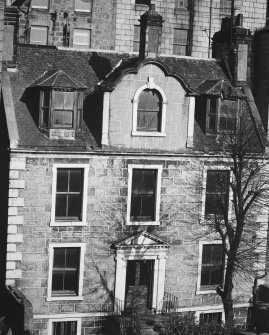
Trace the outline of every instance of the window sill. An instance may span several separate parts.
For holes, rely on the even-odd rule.
[[[66,226],[70,227],[70,226],[74,227],[83,226],[87,226],[88,224],[87,222],[83,221],[51,221],[50,224],[51,227],[62,226],[62,227]]]
[[[150,137],[165,137],[166,135],[166,133],[157,132],[153,132],[139,131],[132,131],[132,136]]]
[[[184,14],[189,11],[188,8],[187,8],[181,7],[183,8],[178,8],[174,10],[174,14],[176,15],[180,14]]]
[[[82,301],[83,299],[83,297],[81,296],[60,296],[54,297],[55,296],[51,297],[47,297],[46,301],[76,301],[74,300],[78,301]]]
[[[217,294],[216,290],[210,289],[208,290],[196,290],[196,295],[200,295],[211,294]]]
[[[126,223],[126,225],[160,225],[160,221],[131,221],[127,220]]]
[[[149,9],[149,5],[143,4],[135,4],[135,11],[145,11]]]
[[[32,6],[31,8],[35,10],[41,10],[45,11],[46,10],[47,12],[48,8],[49,7],[41,6]]]

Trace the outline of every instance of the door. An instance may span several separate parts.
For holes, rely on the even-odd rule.
[[[154,260],[127,260],[126,281],[125,304],[125,308],[134,308],[143,310],[144,309],[152,309],[152,301],[154,269]]]

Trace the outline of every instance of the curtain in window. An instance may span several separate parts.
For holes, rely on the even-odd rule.
[[[161,111],[161,99],[160,95],[157,90],[152,90],[146,89],[140,93],[139,98],[137,117],[137,130],[150,131],[160,131]]]

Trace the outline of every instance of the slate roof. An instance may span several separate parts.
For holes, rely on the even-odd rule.
[[[87,89],[87,86],[83,84],[78,83],[76,80],[69,75],[63,71],[59,69],[57,70],[49,70],[44,73],[36,80],[27,87],[47,87],[56,88],[75,89]]]
[[[51,140],[38,129],[36,119],[38,115],[38,106],[32,106],[32,112],[24,99],[26,94],[38,95],[35,90],[31,91],[33,86],[50,85],[73,85],[85,89],[85,95],[88,97],[99,88],[106,90],[112,90],[127,73],[136,73],[144,64],[153,63],[162,68],[165,73],[178,79],[189,93],[200,94],[194,90],[206,80],[223,80],[229,82],[220,63],[214,60],[208,60],[188,58],[161,57],[157,59],[151,59],[141,60],[128,54],[120,54],[112,52],[96,52],[78,51],[39,46],[19,45],[17,49],[17,70],[9,73],[10,82],[19,135],[19,146],[43,149],[43,150],[60,149],[81,151],[102,150],[83,119],[82,128],[78,133],[75,140]],[[91,109],[84,109],[84,118],[91,113]]]

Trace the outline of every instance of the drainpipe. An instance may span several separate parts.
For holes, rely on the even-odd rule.
[[[208,58],[210,58],[211,54],[211,37],[212,21],[212,4],[213,0],[210,0],[210,8],[209,23],[209,29],[208,44]]]
[[[194,19],[194,0],[189,0],[189,27],[188,40],[187,55],[190,56],[191,56],[192,52],[193,42],[193,37]]]

